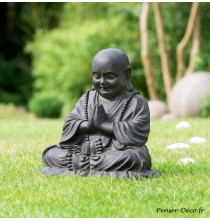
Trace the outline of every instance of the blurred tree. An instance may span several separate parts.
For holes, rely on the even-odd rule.
[[[196,60],[198,56],[200,49],[200,8],[198,11],[198,16],[196,17],[195,26],[193,33],[192,40],[192,47],[190,55],[190,59],[188,67],[186,71],[187,74],[193,73],[194,70],[196,65]]]
[[[149,99],[149,95],[143,68],[140,57],[139,32],[139,12],[144,4],[133,2],[121,3],[93,2],[87,3],[79,2],[55,3],[51,2],[11,3],[0,3],[0,76],[0,102],[5,101],[19,103],[26,103],[31,96],[33,79],[34,77],[34,91],[36,95],[41,94],[55,94],[64,100],[69,109],[83,92],[91,86],[91,59],[96,52],[104,48],[111,47],[116,47],[126,51],[131,61],[132,73],[132,79],[136,90],[140,90],[145,97]],[[189,16],[192,3],[184,2],[180,3],[172,2],[170,3],[162,3],[161,13],[164,25],[165,37],[165,45],[167,48],[172,76],[172,83],[175,82],[177,62],[174,58],[176,51],[176,46],[181,40],[184,35],[188,21]],[[195,70],[206,70],[210,69],[210,62],[208,58],[210,53],[209,48],[210,46],[208,29],[210,16],[210,3],[203,3],[200,14],[201,32],[202,41],[200,43],[201,50],[199,56],[193,57],[191,49],[191,42],[186,47],[184,59],[184,64],[191,64],[190,60],[195,60]],[[165,100],[166,96],[161,66],[161,60],[159,54],[158,41],[155,30],[154,11],[150,10],[148,13],[148,50],[153,69],[154,81],[153,83],[160,100]],[[31,54],[25,54],[24,48],[27,43],[27,51]],[[193,43],[198,35],[194,32]],[[31,65],[31,55],[33,60]]]
[[[171,90],[172,88],[172,79],[169,60],[168,52],[165,39],[165,33],[163,24],[163,20],[162,15],[160,3],[156,2],[154,2],[153,5],[155,22],[156,26],[157,37],[160,50],[161,66],[164,83],[167,99],[169,99]]]
[[[46,95],[56,95],[62,99],[66,105],[66,109],[69,111],[78,99],[87,89],[91,87],[91,64],[93,56],[99,51],[105,48],[112,47],[120,48],[126,52],[130,58],[132,70],[132,76],[134,80],[136,89],[146,92],[146,88],[144,75],[142,68],[139,64],[139,44],[138,22],[135,21],[138,19],[138,12],[140,8],[140,4],[134,3],[125,4],[119,3],[66,3],[62,15],[62,19],[59,27],[52,31],[48,32],[39,31],[36,35],[35,41],[28,45],[27,50],[33,54],[33,73],[36,78],[35,87],[37,96]],[[94,7],[94,14],[92,12]]]
[[[196,63],[196,59],[199,51],[200,41],[200,12],[199,14],[200,7],[200,3],[193,2],[191,8],[189,16],[189,20],[187,24],[184,36],[181,40],[177,45],[176,53],[177,57],[177,68],[176,79],[178,80],[186,73],[192,73],[195,69]],[[164,27],[163,23],[164,19],[161,10],[161,3],[153,3],[153,9],[156,29],[157,31],[157,42],[160,49],[160,55],[163,80],[164,80],[166,95],[168,101],[169,101],[171,89],[172,89],[172,75],[171,70],[170,63],[175,63],[169,55],[166,42],[166,35],[164,31]],[[141,37],[143,42],[142,47],[142,51],[143,55],[145,45],[144,44],[148,45],[148,42],[144,41],[145,33],[147,36],[147,29],[144,28],[141,33]],[[150,83],[155,81],[154,76],[150,75],[149,80],[151,81],[147,81],[147,85],[150,90],[155,89],[154,84]],[[185,55],[186,48],[189,43],[191,35],[192,37],[192,45],[189,50],[190,54]],[[150,60],[150,63],[143,62],[145,69],[148,70],[148,65],[152,73],[152,64]],[[143,27],[147,20],[142,15],[140,18],[140,23]],[[185,70],[186,57],[190,56],[189,57],[189,67]],[[146,4],[148,8],[151,3],[143,3],[143,7]],[[150,99],[154,99],[154,95],[150,93]],[[146,13],[145,12],[145,7],[142,8],[142,14]],[[144,56],[148,59],[148,48],[147,50],[147,55]],[[146,76],[148,76],[147,71],[146,72]]]
[[[149,41],[148,34],[148,20],[149,8],[150,4],[148,2],[144,2],[142,6],[142,10],[140,11],[139,22],[140,26],[141,52],[141,57],[145,73],[148,90],[150,99],[154,100],[158,99],[158,96],[157,91],[155,85],[155,81],[153,73],[153,69],[150,56],[149,49],[149,44],[148,39]]]
[[[61,8],[61,4],[51,3],[16,3],[4,2],[0,4],[0,33],[1,31],[0,39],[0,102],[12,102],[16,104],[26,104],[32,95],[32,91],[33,77],[31,73],[31,64],[30,66],[31,59],[29,55],[24,54],[24,48],[27,41],[33,40],[33,36],[37,29],[41,28],[46,30],[54,28],[58,24],[59,18],[59,12]]]
[[[200,4],[199,2],[195,2],[193,3],[192,4],[191,11],[189,16],[189,20],[187,25],[185,33],[181,41],[180,42],[177,46],[177,72],[176,76],[178,81],[185,73],[185,69],[184,60],[185,51],[186,47],[189,42],[193,32],[194,32],[193,45],[194,46],[191,51],[192,51],[191,55],[190,66],[190,70],[192,73],[195,61],[194,56],[195,58],[199,50],[199,44],[198,42],[200,33],[199,24],[199,15]]]

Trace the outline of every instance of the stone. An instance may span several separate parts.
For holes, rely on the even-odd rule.
[[[195,160],[191,158],[184,158],[182,159],[181,159],[178,161],[178,165],[186,165],[190,163],[194,164],[195,162]]]
[[[190,140],[191,143],[198,144],[202,144],[206,143],[206,139],[202,137],[194,136],[196,137],[192,137]]]
[[[149,101],[148,102],[148,103],[150,111],[150,119],[158,119],[162,117],[162,116],[168,112],[168,110],[167,106],[163,101],[157,100],[151,100]]]
[[[172,90],[169,103],[169,107],[170,111],[178,117],[182,118],[198,116],[200,113],[202,106],[204,100],[210,92],[210,73],[208,72],[198,72],[187,75],[177,82],[172,89]]]
[[[175,149],[185,149],[190,147],[189,144],[181,143],[174,143],[169,145],[165,148],[168,149],[172,150]]]
[[[176,126],[176,129],[188,128],[192,128],[191,127],[190,123],[186,121],[181,121],[183,122],[179,122]]]

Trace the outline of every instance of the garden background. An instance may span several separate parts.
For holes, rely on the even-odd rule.
[[[41,2],[20,3],[0,2],[0,140],[0,187],[0,217],[173,217],[190,217],[207,218],[210,214],[209,165],[210,119],[194,118],[187,119],[192,128],[177,130],[176,126],[180,119],[168,121],[155,120],[151,122],[151,131],[148,143],[153,162],[153,168],[160,171],[161,175],[155,179],[123,180],[114,180],[108,177],[100,178],[62,177],[40,176],[40,170],[42,166],[41,154],[46,147],[58,142],[61,136],[64,116],[72,109],[79,97],[91,87],[91,62],[94,55],[103,48],[114,47],[124,50],[129,57],[132,70],[132,79],[135,89],[140,92],[147,100],[151,99],[148,89],[143,63],[141,58],[140,13],[143,7],[143,3],[96,3],[66,2],[68,3]],[[177,62],[175,58],[176,47],[184,35],[193,3],[161,3],[161,9],[165,32],[166,41],[170,62],[172,82],[176,82]],[[148,26],[150,58],[153,65],[155,87],[161,100],[167,102],[167,96],[162,71],[154,16],[154,12],[151,7],[148,17]],[[209,29],[210,13],[210,3],[202,3],[200,9],[200,51],[196,58],[194,71],[209,71],[210,39]],[[191,144],[189,149],[167,150],[166,146],[172,143],[179,142],[189,143],[190,138],[197,135],[205,137],[207,142],[199,145]],[[173,213],[157,212],[157,208],[167,209],[198,209],[202,207],[204,211],[200,213],[196,212],[180,212]],[[181,165],[177,164],[178,160],[185,157],[195,158],[195,164]],[[184,61],[188,64],[191,51],[192,43],[190,42],[185,54]],[[47,109],[48,118],[39,118],[46,114]],[[60,118],[54,119],[50,118],[55,116]],[[35,112],[37,116],[29,111]]]

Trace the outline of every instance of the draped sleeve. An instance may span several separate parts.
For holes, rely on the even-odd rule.
[[[64,148],[65,148],[65,146],[80,144],[86,135],[77,133],[77,131],[80,125],[83,121],[85,121],[84,111],[85,95],[83,95],[78,101],[75,106],[71,113],[65,118],[65,122],[64,123],[62,136],[59,145]]]
[[[116,139],[117,140],[122,144],[126,146],[132,146],[136,145],[141,146],[145,144],[147,142],[150,130],[150,114],[148,104],[146,100],[141,96],[139,95],[135,95],[132,100],[121,122],[115,122],[113,125],[113,129]]]

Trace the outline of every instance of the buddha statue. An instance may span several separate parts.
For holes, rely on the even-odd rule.
[[[43,162],[45,166],[40,173],[44,174],[48,173],[53,175],[68,174],[72,174],[80,176],[88,176],[92,175],[101,176],[109,176],[123,178],[137,177],[141,176],[145,177],[154,176],[159,172],[151,169],[151,158],[148,149],[145,144],[147,142],[150,130],[150,114],[147,101],[138,92],[134,92],[131,80],[131,70],[128,57],[123,51],[113,48],[108,48],[97,53],[93,59],[92,64],[92,80],[93,86],[79,99],[74,108],[65,119],[62,136],[58,144],[48,147],[43,153]]]

